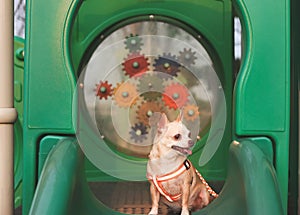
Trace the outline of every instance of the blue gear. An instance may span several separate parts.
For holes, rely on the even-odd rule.
[[[163,56],[159,56],[156,60],[155,58],[154,68],[155,66],[155,71],[159,72],[159,76],[160,76],[164,79],[169,79],[173,77],[173,76],[177,76],[177,74],[179,71],[180,64],[177,59],[175,55],[172,56],[170,53],[166,54],[164,52]]]
[[[135,143],[140,142],[140,143],[147,139],[147,133],[148,135],[147,127],[142,123],[136,123],[135,125],[131,127],[131,131],[129,132],[131,136],[131,139],[133,139]]]

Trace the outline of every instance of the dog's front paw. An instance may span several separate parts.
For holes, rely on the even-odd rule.
[[[158,213],[158,208],[154,207],[152,207],[150,213],[149,211],[148,215],[157,215]]]
[[[189,215],[190,214],[188,209],[186,208],[182,208],[181,215]]]

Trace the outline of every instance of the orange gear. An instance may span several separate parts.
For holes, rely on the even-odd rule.
[[[122,83],[118,83],[117,86],[114,91],[114,98],[117,104],[121,107],[129,107],[133,105],[136,101],[138,97],[138,93],[134,84],[127,82],[123,83],[122,81]]]
[[[163,95],[162,99],[164,102],[167,107],[172,108],[175,110],[184,106],[188,100],[189,93],[188,92],[186,87],[178,83],[174,83],[166,87],[164,92]]]
[[[123,68],[123,70],[126,72],[124,73],[130,77],[135,77],[139,76],[148,71],[149,67],[148,58],[147,58],[143,55],[137,52],[135,53],[130,53],[123,63],[122,62]]]
[[[96,94],[97,97],[98,95],[99,99],[103,99],[104,97],[105,101],[110,95],[111,97],[113,89],[112,86],[112,84],[108,84],[108,81],[102,82],[101,80],[99,84],[96,84],[96,90],[95,88]]]
[[[185,119],[189,121],[192,121],[196,120],[200,113],[199,114],[198,106],[190,104],[186,105],[183,109],[183,115]]]
[[[140,105],[138,110],[136,111],[138,120],[143,123],[143,124],[148,126],[149,124],[149,118],[156,112],[162,112],[163,110],[162,106],[158,103],[153,101],[146,101],[148,102],[144,102]]]

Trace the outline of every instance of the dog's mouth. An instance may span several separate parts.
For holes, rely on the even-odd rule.
[[[176,145],[172,145],[171,148],[178,151],[183,154],[187,155],[191,155],[192,154],[192,150],[190,148],[186,147],[181,147]]]

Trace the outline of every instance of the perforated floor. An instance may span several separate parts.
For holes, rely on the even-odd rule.
[[[148,214],[150,210],[151,206],[151,199],[149,189],[149,182],[99,182],[97,183],[90,183],[90,187],[93,192],[98,199],[103,203],[114,210],[117,211],[128,214]],[[167,206],[160,204],[159,210],[159,214],[166,214],[170,215],[174,213],[168,212]]]
[[[97,198],[103,203],[114,210],[120,212],[128,214],[148,214],[151,208],[151,200],[149,186],[150,186],[149,182],[145,181],[146,182],[97,182],[89,183],[91,189]],[[162,215],[178,215],[173,212],[168,210],[167,206],[161,203],[159,207],[159,214]],[[223,186],[224,182],[217,182],[209,182],[210,186],[218,193],[219,193]]]

